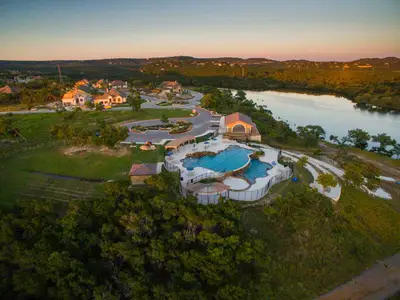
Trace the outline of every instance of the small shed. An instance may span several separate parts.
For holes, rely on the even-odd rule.
[[[142,183],[149,177],[160,173],[162,168],[162,163],[144,163],[142,164],[133,164],[131,167],[129,174],[130,179],[132,184]]]

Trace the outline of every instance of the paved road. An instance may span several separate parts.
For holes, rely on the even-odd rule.
[[[158,106],[157,103],[166,100],[161,100],[154,97],[149,96],[141,95],[142,99],[149,101],[142,104],[140,108],[163,109],[192,109],[199,105],[200,101],[203,96],[203,94],[193,91],[189,91],[194,97],[188,101],[189,103],[184,105],[162,106]],[[4,115],[9,113],[18,114],[27,114],[50,113],[55,113],[55,110],[45,109],[41,109],[39,110],[30,111],[26,110],[16,111],[4,112],[0,112],[0,115]],[[133,108],[129,107],[114,107],[108,110],[117,111],[126,110],[130,110]],[[90,109],[82,109],[85,111],[90,111]]]
[[[380,300],[385,299],[393,295],[400,290],[400,253],[395,255],[377,263],[357,277],[328,293],[318,298],[318,300],[339,300],[343,299],[350,300]]]
[[[152,141],[154,144],[164,139],[175,139],[189,135],[195,136],[200,135],[204,133],[208,130],[215,130],[215,128],[210,127],[212,123],[213,119],[209,111],[199,108],[195,108],[199,112],[198,116],[190,118],[171,118],[170,121],[185,120],[190,121],[193,125],[191,131],[179,134],[170,134],[166,131],[162,131],[156,130],[152,131],[148,131],[145,133],[136,133],[130,132],[128,137],[124,142],[141,142]],[[152,125],[161,124],[160,120],[146,120],[144,121],[140,121],[127,123],[123,124],[130,129],[134,125],[139,125],[148,126]],[[218,124],[216,121],[214,124]]]

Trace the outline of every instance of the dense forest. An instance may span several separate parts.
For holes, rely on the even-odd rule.
[[[376,259],[400,250],[399,215],[387,203],[372,198],[348,186],[341,202],[334,206],[328,198],[299,184],[294,191],[264,207],[244,209],[237,203],[222,200],[217,205],[199,205],[193,198],[183,199],[178,192],[178,176],[173,173],[162,173],[149,179],[146,186],[130,189],[127,182],[106,183],[104,196],[88,201],[74,201],[67,203],[39,200],[26,200],[7,211],[0,211],[0,292],[3,299],[211,299],[311,299],[350,278]]]

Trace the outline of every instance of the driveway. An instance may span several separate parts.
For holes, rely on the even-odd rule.
[[[146,133],[139,133],[129,132],[129,135],[125,142],[143,142],[150,141],[154,143],[157,143],[164,139],[168,139],[170,140],[180,138],[185,136],[190,135],[196,136],[204,134],[207,130],[216,130],[210,126],[213,124],[218,124],[219,121],[219,120],[213,118],[210,112],[204,109],[200,108],[195,108],[199,113],[197,117],[181,118],[171,118],[170,121],[185,120],[190,121],[193,125],[192,129],[188,132],[177,134],[170,134],[166,131],[156,130],[147,131]],[[137,125],[147,126],[161,124],[163,123],[159,120],[146,120],[140,121],[122,124],[130,129],[132,126]],[[211,122],[213,121],[218,121],[218,122]]]

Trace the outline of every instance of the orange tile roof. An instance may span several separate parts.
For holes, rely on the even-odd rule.
[[[111,95],[113,97],[121,96],[121,95],[117,90],[113,89],[111,89],[110,91],[109,89],[109,93],[108,91],[109,95]]]
[[[83,79],[75,83],[75,86],[86,85],[90,82],[86,79]]]
[[[238,121],[241,121],[250,125],[254,124],[253,123],[250,117],[248,117],[248,116],[238,112],[234,113],[225,117],[225,125],[229,125]]]
[[[165,86],[172,86],[181,85],[176,81],[165,81],[160,85]]]
[[[10,86],[5,86],[1,88],[0,89],[0,94],[12,94],[13,92]]]
[[[75,88],[67,92],[63,95],[63,99],[73,98],[75,96],[79,94],[89,95],[91,95],[84,91],[79,89],[80,88]]]

